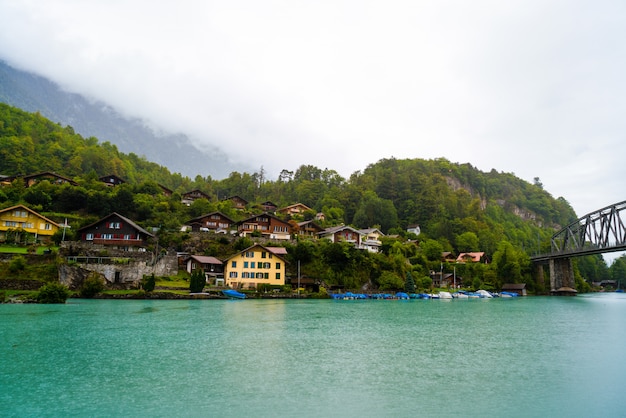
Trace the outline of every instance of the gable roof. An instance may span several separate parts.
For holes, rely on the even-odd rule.
[[[0,210],[0,214],[7,212],[18,209],[22,209],[27,211],[36,216],[54,225],[59,228],[62,226],[59,224],[42,215],[27,207],[23,205],[17,205],[3,209]]]
[[[286,248],[282,247],[266,247],[257,243],[229,257],[225,260],[225,264],[229,260],[242,254],[253,249],[258,247],[262,249],[272,253],[285,262],[287,261],[284,257],[287,253]],[[282,248],[284,250],[279,250]]]
[[[340,225],[338,226],[330,227],[318,233],[318,234],[323,235],[330,235],[347,229],[352,231],[360,235],[362,235],[362,233],[354,228],[344,225]]]
[[[106,220],[115,216],[119,217],[121,219],[129,225],[130,225],[137,230],[145,234],[150,237],[154,237],[154,235],[150,233],[143,228],[138,225],[133,221],[123,216],[116,212],[110,214],[91,224],[86,226],[79,229],[78,232],[91,228],[101,223],[106,221]]]
[[[466,261],[475,262],[480,262],[482,257],[484,256],[484,252],[468,252],[466,253],[460,253],[457,258],[457,262],[462,262]]]
[[[221,212],[217,211],[214,211],[194,218],[187,221],[186,223],[191,223],[202,220],[203,219],[216,214],[219,215],[232,223],[236,222],[235,221]]]
[[[370,233],[378,232],[381,236],[385,236],[385,234],[377,228],[369,228],[365,229],[361,229],[357,231],[365,235],[372,234]]]
[[[237,195],[234,195],[224,199],[222,200],[231,200],[235,201],[238,200],[247,205],[249,202],[243,198]]]
[[[291,226],[288,222],[283,220],[276,216],[270,213],[266,212],[263,212],[265,213],[254,215],[252,216],[243,220],[236,222],[235,225],[240,225],[244,223],[249,222],[254,219],[261,216],[266,216],[275,220],[281,223]]]
[[[193,259],[202,264],[216,264],[221,265],[223,264],[221,260],[220,260],[215,257],[211,256],[193,255],[192,255],[187,258],[187,261],[191,259]]]
[[[289,211],[289,209],[302,207],[301,208],[305,211],[308,211],[313,210],[307,206],[301,203],[296,203],[282,208],[277,211],[280,212],[284,212]]]
[[[34,178],[45,176],[49,176],[57,178],[65,182],[69,183],[73,185],[79,185],[75,181],[69,178],[50,171],[43,171],[45,172],[41,172],[33,174],[22,176],[15,176],[15,178],[19,178],[20,177],[26,182],[27,182],[31,179],[36,179]]]
[[[109,174],[111,175],[107,175],[99,177],[99,180],[107,184],[111,184],[113,185],[117,183],[118,184],[126,183],[127,182],[120,177],[114,174]],[[112,180],[114,181],[109,181]]]

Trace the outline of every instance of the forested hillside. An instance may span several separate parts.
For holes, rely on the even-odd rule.
[[[0,102],[33,112],[38,111],[47,118],[65,125],[69,125],[84,136],[96,136],[102,141],[108,141],[115,145],[123,152],[134,153],[169,167],[173,171],[192,176],[198,173],[214,173],[214,175],[226,175],[232,170],[223,153],[216,149],[208,150],[200,150],[192,144],[189,138],[181,134],[174,135],[156,132],[146,126],[145,121],[125,117],[103,102],[95,102],[80,95],[63,91],[59,86],[45,78],[13,68],[0,60]],[[172,147],[172,152],[160,152],[168,145]]]
[[[382,159],[345,179],[334,170],[304,165],[293,171],[284,169],[277,179],[268,179],[262,168],[254,173],[233,172],[224,179],[184,177],[134,154],[122,154],[113,144],[79,136],[70,128],[53,123],[38,114],[31,114],[0,103],[0,174],[7,176],[51,171],[77,181],[78,186],[54,186],[45,181],[25,190],[22,182],[14,182],[0,189],[0,207],[22,203],[57,220],[68,218],[75,229],[115,210],[148,228],[159,227],[161,244],[183,245],[185,238],[176,233],[187,220],[218,209],[237,221],[260,211],[257,205],[269,200],[281,207],[300,202],[313,209],[302,217],[310,220],[319,211],[326,217],[321,226],[348,224],[360,228],[376,227],[398,239],[387,239],[383,245],[384,255],[393,259],[394,254],[410,260],[409,267],[398,261],[364,260],[358,256],[352,260],[359,269],[379,270],[378,280],[387,266],[402,278],[409,270],[422,277],[439,268],[441,252],[485,251],[486,257],[504,269],[506,258],[515,259],[513,270],[467,272],[468,276],[492,277],[493,281],[530,281],[529,255],[549,249],[549,238],[557,228],[576,219],[576,215],[566,200],[553,198],[538,182],[531,184],[508,173],[482,172],[468,164],[457,164],[446,160]],[[205,192],[211,199],[199,199],[189,206],[181,204],[181,194],[196,189]],[[226,197],[238,195],[250,202],[247,212],[235,211]],[[122,177],[127,184],[112,188],[98,181],[98,177],[112,174]],[[405,228],[412,224],[420,225],[422,233],[417,237],[408,235]],[[353,272],[349,279],[353,285],[361,285],[373,277],[364,278]],[[300,259],[311,258],[311,248],[299,244]],[[311,260],[307,272],[319,275],[321,267]],[[335,271],[329,281],[349,280]],[[162,194],[160,184],[174,191],[172,197]],[[350,262],[337,262],[339,272]]]

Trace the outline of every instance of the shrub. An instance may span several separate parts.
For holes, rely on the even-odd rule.
[[[204,274],[202,270],[196,269],[192,274],[190,280],[190,293],[198,293],[202,292],[206,283]]]
[[[57,303],[65,303],[67,299],[70,295],[70,291],[65,285],[58,283],[49,283],[41,287],[36,297],[37,301],[40,303],[48,304]]]
[[[9,271],[12,273],[16,273],[22,271],[26,268],[26,260],[24,257],[20,256],[16,256],[11,259],[11,260],[9,264]]]
[[[144,276],[144,277],[141,284],[142,285],[142,289],[146,292],[151,292],[154,290],[156,281],[154,273],[149,276]]]
[[[101,278],[94,274],[90,274],[85,280],[80,290],[80,296],[84,298],[93,298],[97,294],[104,290],[104,284]]]

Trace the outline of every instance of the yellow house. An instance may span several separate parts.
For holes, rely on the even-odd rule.
[[[224,263],[224,274],[226,285],[236,289],[241,288],[255,288],[260,284],[281,285],[285,285],[286,263],[284,256],[287,253],[283,247],[265,247],[259,244],[256,244],[229,258]]]
[[[17,242],[22,242],[26,240],[25,234],[32,236],[35,241],[40,241],[46,238],[50,238],[54,234],[60,229],[60,225],[30,209],[22,205],[18,205],[0,210],[0,240],[4,241],[11,240]]]

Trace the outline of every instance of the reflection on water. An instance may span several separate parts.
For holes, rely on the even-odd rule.
[[[272,416],[596,416],[621,416],[621,396],[626,384],[626,362],[622,351],[626,344],[626,294],[604,294],[565,298],[531,297],[512,300],[396,301],[265,300],[228,301],[224,300],[131,301],[72,300],[66,305],[0,305],[0,399],[3,416]]]

